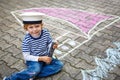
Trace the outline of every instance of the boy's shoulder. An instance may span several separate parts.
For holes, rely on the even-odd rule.
[[[43,32],[45,33],[49,33],[49,30],[45,28],[43,28]]]
[[[28,32],[25,36],[25,39],[30,37],[30,34]]]
[[[30,34],[28,32],[24,37],[25,38],[22,40],[27,41],[30,39]]]
[[[48,32],[48,29],[44,28],[43,27],[43,31]]]

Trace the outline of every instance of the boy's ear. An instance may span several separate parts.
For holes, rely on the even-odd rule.
[[[42,24],[41,23],[42,29],[44,24],[43,23]]]
[[[43,24],[42,22],[41,26],[45,25]]]

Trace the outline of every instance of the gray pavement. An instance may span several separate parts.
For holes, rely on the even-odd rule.
[[[24,36],[25,32],[18,23],[15,19],[10,13],[12,11],[24,9],[29,8],[34,8],[38,7],[40,8],[44,7],[63,8],[69,8],[73,9],[84,10],[90,12],[100,13],[109,14],[113,15],[120,16],[120,0],[0,0],[0,80],[5,76],[7,76],[13,73],[21,70],[25,68],[25,64],[24,63],[22,54],[21,49],[21,43]],[[116,47],[111,43],[118,41],[120,41],[120,21],[118,21],[113,24],[109,26],[103,30],[94,35],[89,41],[75,49],[75,50],[69,53],[68,55],[61,59],[64,63],[65,64],[63,69],[60,73],[53,75],[49,77],[38,79],[41,80],[82,80],[81,68],[82,69],[94,69],[96,66],[94,59],[95,56],[103,58],[107,57],[106,56],[105,50],[110,47]],[[120,65],[117,65],[115,68],[108,73],[108,77],[107,77],[102,80],[120,80]],[[55,29],[52,27],[50,28],[46,25],[53,34],[54,37],[61,35],[61,31],[56,34]],[[81,41],[81,38],[77,38],[75,39],[77,42]],[[68,35],[72,38],[74,38],[76,36],[70,35]],[[66,38],[64,37],[60,40],[66,40]],[[66,25],[57,25],[63,27]],[[48,23],[50,23],[49,20]],[[55,23],[56,25],[58,24],[56,23]]]

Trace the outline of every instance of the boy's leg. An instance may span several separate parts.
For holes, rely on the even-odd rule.
[[[29,61],[25,64],[27,64],[27,69],[24,70],[16,73],[14,73],[10,76],[5,79],[6,80],[28,80],[33,77],[37,75],[40,71],[43,64],[44,63],[40,62],[42,63],[38,62]]]
[[[45,77],[59,72],[59,70],[60,72],[63,66],[63,63],[57,59],[53,59],[51,63],[49,64],[45,64],[42,69],[41,72],[36,76],[39,77]]]

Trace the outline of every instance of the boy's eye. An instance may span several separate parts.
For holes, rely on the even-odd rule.
[[[31,26],[28,28],[32,29],[34,27]]]
[[[40,26],[38,25],[34,26],[37,28]]]

